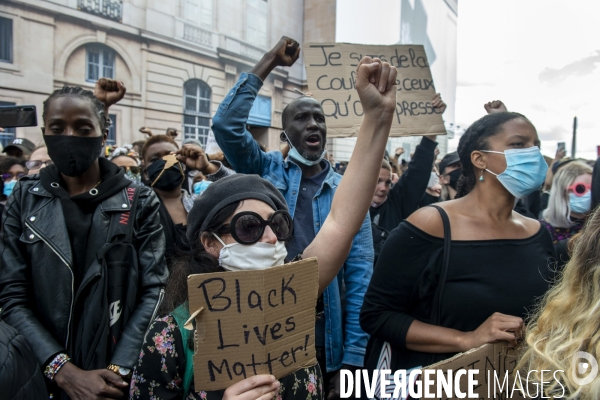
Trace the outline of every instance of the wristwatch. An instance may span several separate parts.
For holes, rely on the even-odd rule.
[[[107,368],[107,369],[112,371],[122,377],[123,379],[128,381],[131,377],[132,372],[131,369],[123,367],[118,366],[113,364],[110,364]]]

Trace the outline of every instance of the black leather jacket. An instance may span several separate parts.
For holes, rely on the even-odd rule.
[[[73,328],[72,314],[77,305],[85,304],[85,299],[78,298],[76,305],[73,280],[71,247],[60,200],[43,188],[37,175],[23,178],[18,182],[6,204],[2,220],[2,232],[0,242],[0,306],[4,321],[18,330],[20,334],[27,338],[42,368],[52,356],[69,348]],[[133,227],[133,245],[137,251],[139,269],[138,288],[138,303],[124,328],[120,339],[112,355],[110,363],[131,368],[136,363],[145,333],[162,299],[168,275],[167,265],[164,258],[165,240],[159,218],[159,200],[150,188],[140,187]],[[131,208],[125,188],[111,197],[101,202],[94,212],[86,249],[99,249],[106,243],[111,215],[116,212],[121,213]]]
[[[13,328],[0,320],[0,372],[0,387],[2,391],[0,398],[17,400],[40,399],[48,398],[44,378],[31,350],[28,341]]]

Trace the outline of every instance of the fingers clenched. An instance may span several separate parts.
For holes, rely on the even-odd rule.
[[[378,58],[374,58],[373,61],[374,65],[376,62],[378,65],[378,66],[375,72],[374,79],[374,83],[379,90],[380,86],[380,80],[382,73],[382,64],[380,59]]]
[[[381,93],[384,93],[387,89],[390,72],[391,67],[390,67],[389,63],[385,62],[383,62],[381,67],[380,69],[380,73],[378,85],[378,88]]]

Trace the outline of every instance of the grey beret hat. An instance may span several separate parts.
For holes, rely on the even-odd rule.
[[[457,151],[446,154],[440,163],[439,170],[439,174],[443,174],[446,167],[455,163],[460,162],[460,159],[458,154]]]
[[[238,174],[234,174],[221,179],[211,184],[195,201],[193,207],[188,214],[186,236],[190,244],[196,240],[199,233],[205,231],[210,222],[217,212],[223,208],[233,203],[243,200],[250,199],[254,199],[262,201],[270,205],[275,210],[288,210],[286,202],[281,193],[268,181],[257,175]]]

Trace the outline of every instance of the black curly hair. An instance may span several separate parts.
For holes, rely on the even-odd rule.
[[[48,106],[53,99],[60,97],[72,96],[88,100],[92,103],[94,113],[98,119],[102,132],[107,128],[107,121],[105,113],[105,105],[95,97],[92,91],[86,90],[80,87],[63,86],[62,88],[54,91],[43,103],[42,121],[45,121]]]
[[[476,174],[471,159],[471,152],[479,150],[488,150],[488,138],[501,132],[503,124],[509,121],[517,118],[521,118],[529,122],[527,118],[521,114],[513,112],[500,112],[486,115],[475,122],[469,127],[460,139],[458,147],[458,153],[462,166],[462,175],[458,182],[456,199],[468,195],[475,186],[476,182]]]

